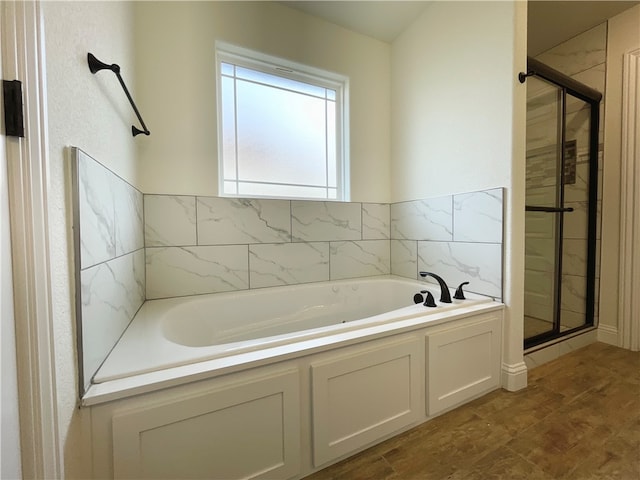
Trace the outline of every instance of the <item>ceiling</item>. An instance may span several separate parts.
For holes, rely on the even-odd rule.
[[[422,13],[432,1],[302,1],[286,1],[281,3],[357,32],[390,43]],[[577,0],[567,1],[554,1],[545,0],[528,2],[528,55],[536,55],[608,19],[640,2],[636,1],[581,1]]]
[[[637,1],[577,1],[529,1],[528,6],[528,27],[527,38],[529,55],[534,56],[601,23],[640,2]]]
[[[390,43],[419,15],[430,2],[423,1],[313,1],[299,0],[301,1],[284,1],[280,3],[324,19],[330,22],[362,34]]]

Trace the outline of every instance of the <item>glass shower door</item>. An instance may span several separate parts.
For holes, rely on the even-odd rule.
[[[525,315],[524,319],[525,349],[593,325],[595,308],[597,188],[599,139],[598,128],[600,94],[538,63],[534,67],[545,74],[534,73],[527,79],[527,119],[525,241]]]
[[[589,262],[589,258],[595,257],[589,253],[589,248],[595,248],[595,232],[589,233],[590,217],[595,217],[597,199],[591,199],[592,190],[591,186],[598,181],[591,178],[594,166],[597,172],[597,163],[591,161],[592,138],[591,125],[592,105],[568,93],[565,102],[564,151],[562,184],[563,182],[563,206],[572,210],[564,215],[561,250],[561,299],[559,307],[559,324],[560,332],[569,331],[592,322],[594,303],[592,296],[593,288],[589,281],[595,278],[595,264]],[[598,141],[597,132],[593,139]]]
[[[552,334],[558,330],[557,306],[560,287],[557,273],[560,262],[559,252],[562,224],[562,187],[561,183],[563,134],[562,129],[564,108],[563,101],[563,92],[560,87],[536,77],[530,77],[527,82],[527,127],[525,241],[525,306],[524,331],[526,339]]]

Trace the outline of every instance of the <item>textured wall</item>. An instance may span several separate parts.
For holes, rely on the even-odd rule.
[[[513,64],[513,5],[509,2],[432,2],[423,13],[392,45],[392,158],[391,185],[393,202],[417,199],[509,185],[513,122],[512,114]]]
[[[44,39],[46,54],[46,97],[48,109],[49,175],[48,207],[49,212],[52,288],[52,307],[54,319],[54,336],[56,360],[56,400],[59,420],[60,444],[63,449],[65,476],[69,478],[88,478],[90,457],[83,429],[86,425],[85,411],[77,409],[78,397],[74,302],[70,152],[69,145],[75,145],[93,154],[124,179],[135,185],[137,178],[135,158],[135,146],[130,130],[133,113],[114,75],[109,72],[93,76],[88,69],[86,57],[90,50],[101,60],[120,64],[126,81],[130,84],[135,99],[132,43],[133,39],[133,17],[132,4],[125,2],[41,2],[44,25]]]

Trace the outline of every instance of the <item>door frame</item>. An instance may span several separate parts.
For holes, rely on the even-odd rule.
[[[640,255],[637,250],[637,243],[640,239],[640,183],[640,164],[638,158],[640,147],[640,121],[635,117],[640,109],[640,88],[637,84],[640,80],[640,48],[635,48],[625,52],[623,60],[621,160],[620,211],[620,235],[619,306],[618,346],[635,351],[640,351],[640,300],[635,292],[640,284]]]
[[[58,423],[53,325],[54,319],[52,308],[48,216],[48,169],[47,112],[43,20],[39,1],[1,2],[3,27],[3,73],[7,79],[16,79],[22,81],[25,129],[25,138],[10,137],[6,139],[7,170],[13,266],[14,304],[22,465],[23,478],[60,478],[62,470],[60,442]]]
[[[2,381],[0,388],[0,478],[22,478],[22,473],[20,447],[20,433],[17,382],[17,371],[15,345],[15,322],[13,302],[13,279],[12,274],[10,224],[9,218],[7,169],[5,135],[6,127],[3,116],[0,115],[0,182],[0,315],[0,377]],[[2,50],[0,47],[0,79],[5,79],[2,68]],[[6,103],[3,91],[0,95],[0,105]],[[4,25],[0,21],[0,39],[3,35]]]

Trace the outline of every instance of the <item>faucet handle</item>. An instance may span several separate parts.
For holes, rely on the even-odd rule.
[[[435,302],[434,298],[431,292],[427,291],[426,294],[426,298],[424,303],[423,304],[424,306],[429,307],[435,307],[437,306]]]
[[[470,283],[468,282],[462,282],[457,288],[453,298],[455,299],[462,300],[466,299],[464,295],[463,288],[464,285],[468,285]]]

